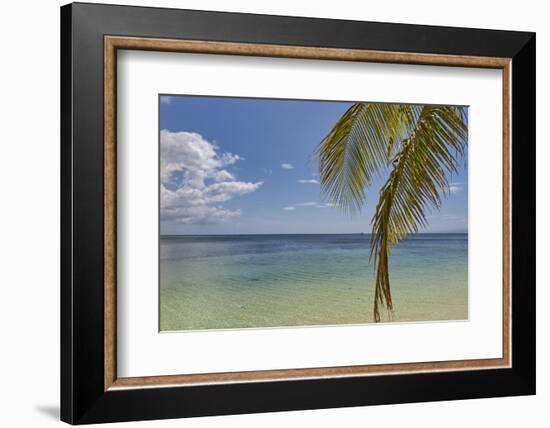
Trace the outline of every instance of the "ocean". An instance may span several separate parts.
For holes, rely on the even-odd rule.
[[[375,267],[370,259],[370,234],[322,234],[316,235],[226,235],[160,236],[160,331],[336,325],[372,323],[375,276]],[[382,310],[382,322],[414,322],[468,319],[468,234],[416,234],[395,246],[390,257],[390,279],[394,308],[392,313]]]

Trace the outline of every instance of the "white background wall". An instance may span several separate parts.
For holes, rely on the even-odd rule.
[[[0,324],[0,425],[8,427],[39,427],[58,424],[59,388],[59,83],[59,6],[64,3],[57,0],[28,1],[5,1],[0,7],[1,48],[0,53]],[[545,164],[550,155],[550,146],[543,135],[543,124],[548,121],[549,74],[550,28],[547,21],[550,16],[542,0],[496,1],[463,0],[459,2],[393,0],[381,2],[272,0],[264,1],[228,0],[149,0],[123,2],[129,4],[347,19],[537,31],[537,122],[537,165],[538,332],[538,395],[533,397],[508,398],[323,410],[150,422],[140,426],[218,427],[343,426],[349,427],[380,426],[431,427],[498,426],[502,428],[525,425],[542,426],[548,423],[547,407],[550,403],[549,332],[549,316],[544,303],[549,299],[550,251],[545,243],[550,239],[550,228],[544,219],[550,218],[550,200],[546,187],[550,180],[550,168]]]

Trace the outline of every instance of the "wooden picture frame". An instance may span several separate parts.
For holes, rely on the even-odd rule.
[[[87,4],[74,4],[61,7],[62,192],[61,395],[61,419],[72,424],[348,406],[528,394],[535,393],[535,193],[535,36],[531,33],[359,22]],[[372,62],[453,66],[502,69],[503,77],[503,288],[503,358],[413,363],[276,370],[126,378],[116,376],[116,53],[118,49]]]

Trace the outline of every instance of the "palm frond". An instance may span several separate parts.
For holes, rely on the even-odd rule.
[[[380,320],[379,306],[384,305],[391,311],[393,307],[389,276],[389,255],[393,246],[409,234],[416,233],[422,227],[427,225],[426,215],[429,208],[440,208],[442,196],[448,192],[449,186],[447,174],[456,172],[466,147],[467,131],[464,112],[455,107],[435,106],[424,106],[418,116],[413,130],[394,157],[392,161],[394,167],[380,192],[380,196],[372,222],[371,254],[377,267],[375,291],[374,314],[375,322]]]
[[[319,162],[320,177],[322,188],[329,201],[346,211],[351,212],[359,211],[365,202],[365,189],[370,184],[373,177],[381,170],[386,168],[393,153],[393,148],[406,131],[402,121],[408,116],[403,111],[404,106],[395,104],[355,103],[346,111],[327,136],[320,144],[316,152]]]

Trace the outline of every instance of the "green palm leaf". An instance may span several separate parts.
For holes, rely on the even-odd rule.
[[[377,104],[356,103],[349,109],[319,146],[318,153],[322,188],[331,200],[346,211],[356,211],[364,204],[366,187],[371,183],[372,176],[391,165],[391,172],[381,191],[372,222],[371,253],[376,266],[376,278],[373,320],[380,321],[380,305],[393,310],[389,274],[389,257],[392,247],[398,242],[427,225],[426,213],[431,209],[440,207],[442,198],[449,190],[448,175],[456,172],[465,150],[467,134],[467,109],[460,107]]]
[[[345,113],[318,147],[317,154],[323,190],[330,201],[345,210],[350,212],[359,211],[364,203],[365,189],[371,183],[373,176],[386,167],[391,157],[393,142],[399,138],[399,134],[403,127],[401,123],[403,119],[400,106],[396,104],[380,104],[354,103]]]
[[[375,322],[380,320],[379,304],[384,304],[390,311],[393,307],[390,289],[389,270],[389,255],[392,247],[408,235],[418,232],[419,228],[427,226],[426,214],[429,208],[440,208],[442,196],[447,193],[449,188],[448,175],[458,171],[459,162],[464,153],[467,129],[464,120],[452,107],[423,107],[415,129],[409,138],[403,143],[402,148],[395,156],[394,167],[387,181],[382,188],[372,223],[371,253],[374,257],[377,268],[375,292],[374,315]]]

